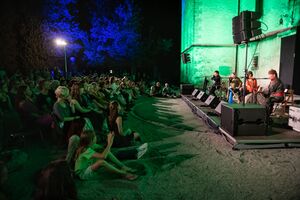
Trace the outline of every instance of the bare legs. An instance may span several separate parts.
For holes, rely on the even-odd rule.
[[[104,160],[99,160],[95,163],[92,166],[92,170],[96,171],[97,170],[102,166],[109,171],[113,173],[115,173],[120,175],[129,180],[134,180],[138,177],[137,176],[129,173],[127,172],[131,172],[135,171],[126,166],[121,162],[110,152],[109,151],[107,158],[112,162],[117,165],[120,169],[117,168],[111,164]]]

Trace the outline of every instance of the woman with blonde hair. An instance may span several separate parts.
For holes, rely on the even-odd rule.
[[[56,96],[57,100],[54,105],[53,108],[53,112],[59,121],[59,125],[61,129],[62,127],[64,131],[64,133],[67,133],[70,126],[70,123],[75,120],[80,118],[79,116],[75,116],[75,111],[74,107],[71,102],[71,99],[69,94],[69,90],[67,87],[63,86],[59,86],[55,91]]]

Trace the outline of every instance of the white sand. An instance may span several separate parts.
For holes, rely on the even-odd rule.
[[[119,179],[113,179],[107,178],[99,180],[77,182],[80,199],[120,199],[124,200],[143,199],[155,200],[164,199],[210,199],[214,200],[223,199],[251,199],[255,200],[262,199],[300,199],[300,149],[247,150],[243,151],[233,151],[231,147],[222,136],[213,133],[198,117],[194,116],[187,105],[180,99],[155,99],[145,98],[139,100],[133,111],[129,116],[126,125],[141,133],[143,140],[149,143],[149,151],[141,160],[126,162],[131,166],[140,169],[141,176],[138,180],[131,182]]]

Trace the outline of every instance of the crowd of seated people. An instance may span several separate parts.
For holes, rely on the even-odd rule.
[[[159,97],[172,98],[176,98],[180,95],[176,94],[178,93],[175,88],[170,87],[168,83],[165,83],[164,87],[162,87],[160,82],[155,82],[150,88],[150,90],[149,95],[153,97]]]
[[[15,122],[20,118],[22,128],[26,128],[25,131],[42,128],[46,135],[52,143],[62,145],[66,150],[66,161],[78,177],[82,179],[94,178],[98,172],[99,167],[102,166],[107,169],[120,175],[126,179],[133,180],[138,177],[134,174],[135,170],[126,166],[119,160],[124,158],[137,159],[143,156],[147,150],[147,143],[142,144],[140,135],[136,131],[123,128],[123,119],[134,104],[134,102],[147,87],[145,81],[135,82],[124,76],[120,78],[112,75],[97,75],[79,76],[73,77],[68,81],[62,77],[53,77],[47,70],[29,72],[26,76],[18,72],[10,77],[1,71],[0,99],[1,131],[1,150],[4,142],[9,136],[9,130],[8,126],[4,126],[6,120]],[[131,150],[118,151],[118,147],[128,147],[132,146]]]

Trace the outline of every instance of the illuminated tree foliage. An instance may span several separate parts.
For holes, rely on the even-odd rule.
[[[139,34],[137,29],[139,24],[138,17],[138,12],[132,1],[128,0],[123,1],[121,4],[115,4],[110,1],[105,0],[93,1],[67,0],[49,0],[46,5],[46,20],[45,33],[50,40],[59,37],[66,39],[70,45],[68,47],[72,54],[75,54],[80,57],[90,65],[100,65],[108,61],[114,62],[124,60],[132,60],[138,48]]]

